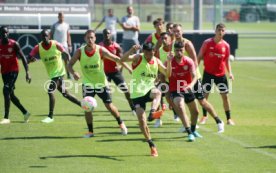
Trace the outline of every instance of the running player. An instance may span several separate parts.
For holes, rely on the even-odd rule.
[[[83,97],[89,96],[93,97],[97,94],[102,100],[104,104],[108,111],[110,111],[113,116],[117,121],[120,127],[122,135],[127,135],[127,128],[124,123],[121,119],[117,108],[113,105],[109,91],[108,84],[104,70],[103,60],[107,58],[116,62],[119,62],[120,58],[117,56],[111,53],[105,48],[96,44],[95,45],[96,37],[94,30],[87,30],[84,37],[86,45],[81,47],[77,50],[68,64],[68,68],[70,72],[73,76],[75,80],[80,80],[80,74],[73,69],[74,64],[78,61],[80,61],[81,70],[83,75],[82,80],[83,78]],[[93,121],[93,116],[92,112],[85,112],[85,116],[88,129],[88,133],[84,135],[84,138],[89,138],[94,136]]]
[[[221,121],[216,112],[213,106],[205,99],[202,88],[201,81],[201,75],[199,70],[197,58],[195,49],[194,48],[193,44],[190,40],[183,38],[183,33],[181,24],[174,24],[173,29],[174,30],[175,42],[183,42],[184,44],[184,50],[185,54],[189,57],[194,61],[197,75],[198,80],[197,81],[193,88],[193,92],[194,92],[196,98],[202,107],[207,110],[214,119],[216,121],[218,130],[219,133],[224,132],[224,125],[223,121]]]
[[[29,120],[30,113],[26,110],[15,95],[14,91],[15,89],[15,83],[17,79],[19,71],[18,57],[21,58],[26,74],[26,79],[27,83],[31,83],[31,78],[29,74],[27,62],[25,57],[19,45],[15,40],[9,39],[9,34],[8,27],[3,25],[0,29],[0,64],[3,83],[4,109],[5,107],[4,119],[0,121],[0,124],[8,124],[11,122],[9,118],[10,105],[10,101],[21,111],[24,117],[24,121],[26,124]]]
[[[54,114],[55,100],[54,93],[56,89],[67,99],[73,103],[79,106],[81,106],[80,101],[72,95],[67,91],[64,84],[63,77],[66,74],[64,65],[62,61],[62,57],[67,60],[69,59],[69,53],[65,50],[61,44],[56,41],[52,40],[50,40],[50,34],[48,30],[44,29],[40,32],[42,41],[37,45],[36,45],[30,53],[29,58],[29,62],[33,62],[36,61],[36,57],[38,54],[45,67],[47,71],[48,75],[51,80],[50,84],[48,88],[49,102],[49,112],[48,117],[47,117],[40,122],[46,123],[50,123],[54,122],[54,117],[53,119]]]
[[[183,125],[185,129],[188,134],[188,141],[194,141],[196,136],[200,138],[203,137],[196,131],[196,127],[198,115],[198,111],[193,91],[192,92],[193,86],[197,80],[195,66],[194,61],[184,55],[184,46],[185,46],[183,42],[176,42],[174,45],[174,57],[171,53],[168,57],[167,66],[167,75],[169,78],[169,89],[174,103],[173,106],[181,120]],[[191,129],[190,126],[189,119],[186,113],[185,109],[184,100],[187,105],[190,111],[191,115]]]
[[[199,64],[202,59],[204,62],[204,72],[202,84],[204,89],[205,94],[205,98],[208,99],[209,93],[211,89],[213,82],[214,82],[220,91],[220,95],[221,95],[226,116],[228,125],[235,125],[234,121],[231,118],[230,106],[230,102],[228,94],[229,90],[228,89],[228,83],[225,71],[225,67],[227,69],[230,79],[234,81],[234,75],[233,75],[229,59],[230,53],[230,45],[222,38],[225,34],[225,30],[226,28],[224,24],[221,23],[216,26],[215,36],[204,41],[199,53],[198,58]],[[205,110],[203,114],[204,116],[204,120],[207,121],[207,114]],[[204,107],[207,111],[209,110]]]
[[[136,115],[135,110],[135,108],[130,97],[130,93],[129,93],[127,85],[122,75],[121,69],[120,68],[117,64],[117,63],[106,58],[104,58],[104,70],[108,80],[110,83],[112,79],[114,82],[125,95],[125,96],[134,115]],[[112,34],[110,30],[108,29],[104,29],[103,32],[103,42],[101,42],[98,44],[104,47],[110,52],[115,55],[119,57],[122,57],[122,50],[120,46],[116,42],[112,41]],[[122,63],[127,70],[131,73],[132,73],[132,69],[127,65],[128,64]]]
[[[162,111],[156,111],[160,105],[161,94],[160,90],[156,88],[154,83],[159,71],[165,75],[166,75],[166,69],[160,60],[154,56],[154,43],[144,43],[142,47],[143,53],[132,55],[132,54],[140,49],[140,45],[135,45],[128,51],[122,57],[121,61],[128,61],[132,62],[133,74],[132,72],[131,87],[132,91],[131,93],[131,97],[136,109],[136,113],[138,118],[140,129],[147,141],[151,150],[151,156],[156,157],[158,156],[158,153],[155,144],[153,143],[147,123],[145,109],[146,111],[146,102],[152,102],[151,109],[148,117],[148,121],[152,121],[153,119],[158,118],[162,115]]]

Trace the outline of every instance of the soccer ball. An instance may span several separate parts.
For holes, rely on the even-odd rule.
[[[96,109],[97,105],[97,102],[95,98],[93,97],[88,96],[84,97],[81,101],[81,106],[84,111],[89,112],[93,111],[95,107]]]

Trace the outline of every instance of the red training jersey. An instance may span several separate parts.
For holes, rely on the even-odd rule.
[[[100,42],[99,45],[104,47],[111,53],[118,56],[119,58],[120,56],[120,47],[118,43],[114,42],[113,42],[109,45],[104,45],[104,43],[102,42]],[[117,64],[117,63],[108,59],[104,59],[104,69],[105,73],[111,73],[118,72],[118,69],[116,68]]]
[[[185,87],[191,83],[192,81],[192,77],[191,72],[195,72],[195,65],[192,59],[186,56],[183,56],[179,64],[175,59],[175,58],[172,59],[171,66],[172,71],[171,75],[169,79],[169,88],[170,92],[179,91],[184,91]]]
[[[17,57],[17,53],[15,49],[16,40],[8,39],[8,44],[2,44],[2,40],[0,40],[0,58],[1,72],[2,74],[6,74],[12,72],[18,72],[19,70],[19,66]]]
[[[205,40],[201,48],[202,54],[203,52],[204,67],[204,71],[205,71],[210,74],[215,76],[220,77],[225,75],[225,66],[230,54],[230,48],[229,44],[225,41],[223,40],[218,43],[217,44],[214,40],[214,38],[210,38],[206,40]]]

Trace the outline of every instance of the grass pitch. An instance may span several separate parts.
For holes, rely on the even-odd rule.
[[[30,66],[33,81],[30,85],[24,82],[24,73],[22,67],[16,86],[16,94],[24,105],[32,114],[29,124],[22,123],[24,117],[12,104],[10,113],[11,125],[0,125],[0,146],[1,150],[0,159],[1,172],[5,173],[14,172],[45,172],[49,173],[54,172],[134,172],[208,172],[212,173],[217,172],[276,172],[276,142],[275,138],[276,130],[275,105],[276,85],[275,78],[276,74],[274,62],[232,62],[235,79],[232,85],[232,92],[230,96],[232,107],[232,114],[237,126],[226,126],[224,134],[217,134],[215,122],[210,117],[206,125],[200,125],[199,132],[205,137],[194,142],[187,142],[186,134],[178,132],[182,124],[173,122],[172,111],[166,111],[163,120],[163,128],[153,128],[153,122],[149,124],[152,136],[158,148],[159,158],[150,157],[149,147],[139,129],[137,119],[131,114],[127,103],[122,94],[117,92],[113,94],[113,102],[119,108],[122,118],[128,127],[130,133],[126,136],[122,136],[116,122],[97,97],[99,105],[94,114],[95,138],[86,139],[81,136],[87,131],[83,113],[81,109],[63,98],[61,94],[56,93],[55,123],[49,124],[43,124],[39,121],[46,117],[48,112],[48,96],[42,87],[48,79],[45,70],[40,61]],[[215,93],[210,96],[210,101],[214,106],[222,119],[225,121],[225,117],[220,96]],[[4,113],[3,102],[3,96],[0,100],[0,110]],[[74,94],[81,99],[81,91]],[[129,74],[125,74],[127,81],[129,80]],[[1,81],[0,88],[4,87]],[[72,93],[76,90],[71,88]]]

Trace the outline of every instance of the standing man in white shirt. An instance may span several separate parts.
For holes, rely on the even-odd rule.
[[[124,31],[123,32],[123,39],[122,43],[123,51],[125,52],[132,48],[133,45],[138,45],[139,43],[138,39],[138,35],[140,30],[140,21],[138,17],[139,16],[134,16],[134,11],[132,6],[128,6],[127,9],[127,11],[128,15],[123,17],[122,20],[122,27]]]
[[[59,12],[58,15],[58,21],[52,25],[50,34],[51,38],[51,39],[55,40],[61,44],[69,54],[70,53],[72,52],[72,46],[70,32],[70,28],[69,24],[64,21],[64,14],[63,12]],[[65,64],[66,69],[67,77],[69,80],[71,78],[67,68],[67,62],[70,60],[67,60],[67,61],[63,59]]]
[[[112,37],[112,41],[117,42],[117,33],[116,26],[117,22],[121,27],[122,25],[118,17],[114,16],[114,12],[112,8],[108,9],[108,15],[103,17],[99,24],[95,27],[95,32],[105,21],[105,29],[107,29],[111,31]]]

